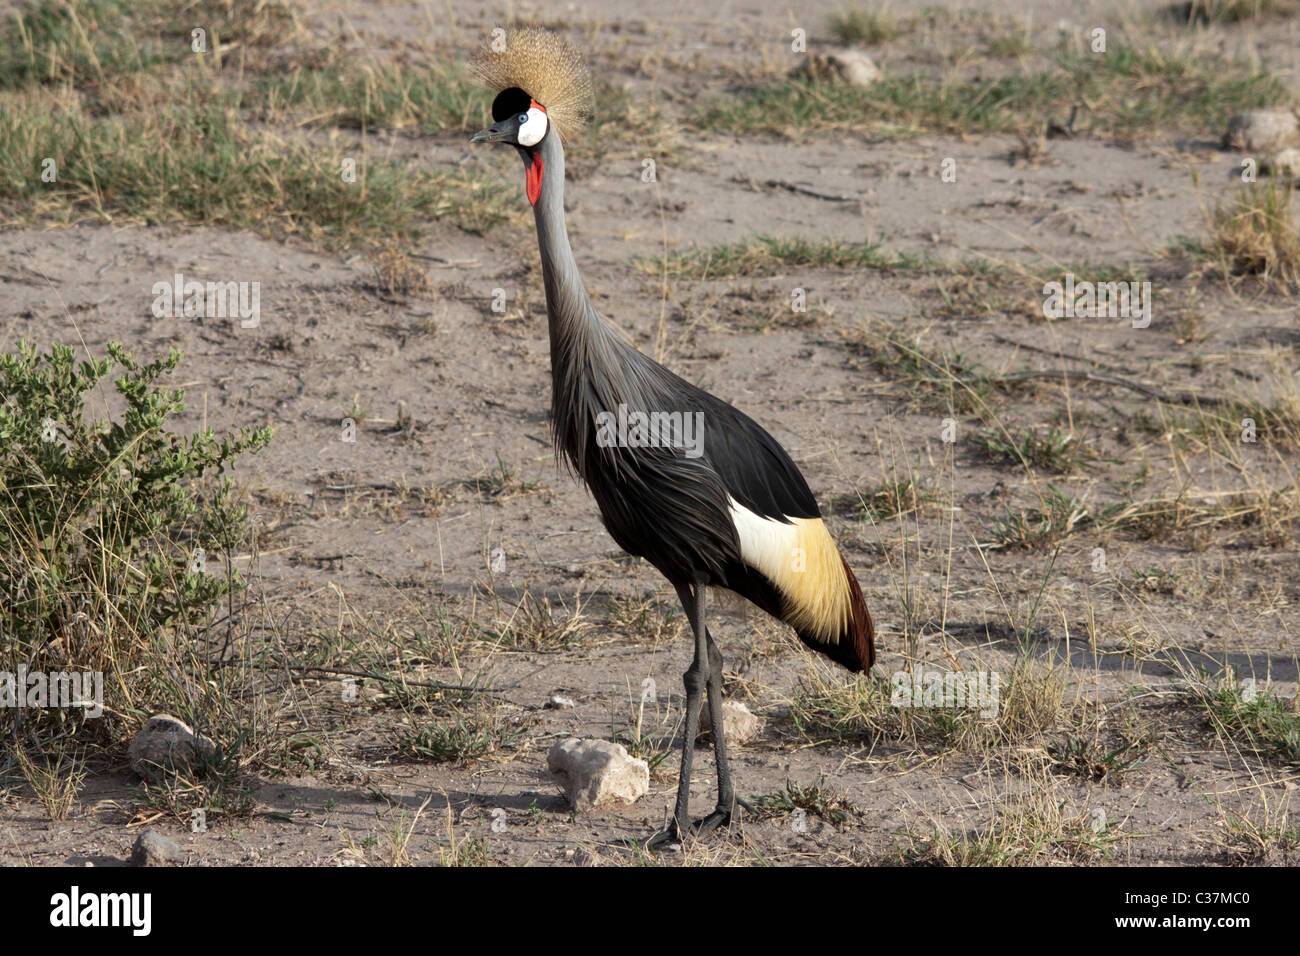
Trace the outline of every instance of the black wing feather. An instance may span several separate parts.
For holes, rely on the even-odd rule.
[[[704,406],[704,446],[706,458],[737,502],[758,515],[777,520],[821,517],[814,497],[799,469],[776,440],[751,418],[732,406],[701,390],[696,389]]]
[[[557,423],[566,421],[576,428],[556,435],[559,446],[594,495],[609,533],[626,552],[646,558],[672,581],[690,583],[700,572],[719,584],[730,585],[776,614],[776,593],[755,596],[757,576],[744,566],[730,510],[729,497],[757,515],[776,520],[820,517],[816,502],[801,472],[774,438],[744,413],[686,381],[628,346],[619,344],[625,378],[616,382],[588,366],[574,380],[571,388],[556,392],[558,402],[574,402],[583,411],[571,415],[572,406],[557,410]],[[623,403],[630,411],[702,414],[702,455],[692,458],[681,447],[601,447],[597,440],[597,417],[603,412],[612,413]]]

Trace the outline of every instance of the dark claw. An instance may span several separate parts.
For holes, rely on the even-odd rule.
[[[691,837],[702,837],[718,829],[729,829],[734,821],[732,808],[718,806],[711,814],[688,825],[687,831]],[[681,831],[676,822],[672,822],[666,829],[651,836],[642,846],[646,849],[659,849],[674,844],[682,843]],[[737,798],[733,804],[756,815],[754,807],[745,800]]]
[[[728,828],[733,818],[730,810],[719,807],[707,816],[692,825],[691,831],[694,836],[705,836],[720,827]]]
[[[682,842],[678,826],[674,821],[667,829],[658,832],[651,836],[644,844],[644,849],[657,849],[666,847],[672,844],[678,844]]]

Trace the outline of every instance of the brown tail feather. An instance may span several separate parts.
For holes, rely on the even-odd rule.
[[[823,635],[807,629],[796,631],[802,642],[854,672],[867,672],[875,663],[874,633],[872,621],[859,585],[851,569],[841,555],[841,562],[847,579],[850,605],[847,617],[847,625],[842,633],[829,640]]]

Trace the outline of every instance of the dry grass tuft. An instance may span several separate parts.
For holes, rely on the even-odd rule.
[[[1225,274],[1255,275],[1280,291],[1300,290],[1300,234],[1295,215],[1294,192],[1288,184],[1270,183],[1245,185],[1229,205],[1216,207],[1210,217],[1209,227],[1210,237],[1208,253],[1222,264]]]
[[[415,297],[429,296],[436,290],[429,278],[427,270],[396,243],[387,242],[372,257],[376,285],[390,296]]]
[[[859,4],[829,16],[829,24],[832,32],[845,44],[869,46],[883,43],[896,38],[903,32],[906,24],[900,21],[887,6],[867,6]]]
[[[1018,866],[1075,865],[1109,857],[1111,848],[1120,838],[1120,834],[1100,816],[1086,810],[1070,808],[1059,798],[1049,778],[1008,784],[1020,788],[1000,798],[994,806],[992,820],[983,828],[956,832],[941,823],[925,836],[909,832],[910,843],[900,854],[902,862],[913,865],[964,866]]]
[[[998,682],[996,714],[970,703],[961,707],[899,705],[896,701],[896,683],[883,678],[857,677],[846,680],[828,676],[827,669],[818,663],[810,667],[795,691],[788,714],[798,734],[811,742],[876,743],[890,741],[920,747],[932,752],[957,751],[976,752],[1005,745],[1037,741],[1071,717],[1074,707],[1065,697],[1065,673],[1059,669],[1022,658],[1009,670],[996,671]],[[953,672],[917,664],[922,670],[923,683],[936,677],[949,683],[964,682],[977,674],[976,668]],[[902,680],[911,688],[912,675],[909,671]],[[992,680],[994,668],[982,668]]]

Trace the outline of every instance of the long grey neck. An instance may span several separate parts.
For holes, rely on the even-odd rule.
[[[648,410],[665,407],[673,398],[663,392],[671,375],[622,339],[598,313],[586,293],[567,235],[564,212],[564,155],[558,134],[550,133],[537,148],[543,166],[540,196],[534,208],[547,302],[552,364],[552,411],[556,445],[579,474],[590,481],[587,458],[592,453],[598,415],[625,403],[633,409]]]
[[[556,446],[578,472],[586,477],[587,448],[596,416],[621,389],[617,386],[628,362],[635,363],[635,357],[619,345],[616,335],[593,306],[583,284],[567,235],[563,203],[565,164],[559,136],[553,132],[546,136],[536,151],[543,165],[540,196],[534,207],[547,305],[552,365],[552,413]]]
[[[533,215],[537,222],[537,244],[542,253],[542,276],[546,286],[546,311],[551,323],[551,346],[555,345],[556,332],[579,334],[594,310],[582,283],[564,225],[564,149],[553,129],[542,142],[537,151],[542,163],[542,193],[533,209]]]
[[[563,396],[562,386],[568,375],[590,362],[588,351],[594,340],[602,340],[611,332],[593,306],[584,287],[567,235],[564,210],[565,159],[559,135],[551,130],[537,149],[543,168],[540,196],[534,208],[548,313],[552,360],[553,383],[557,404]]]

